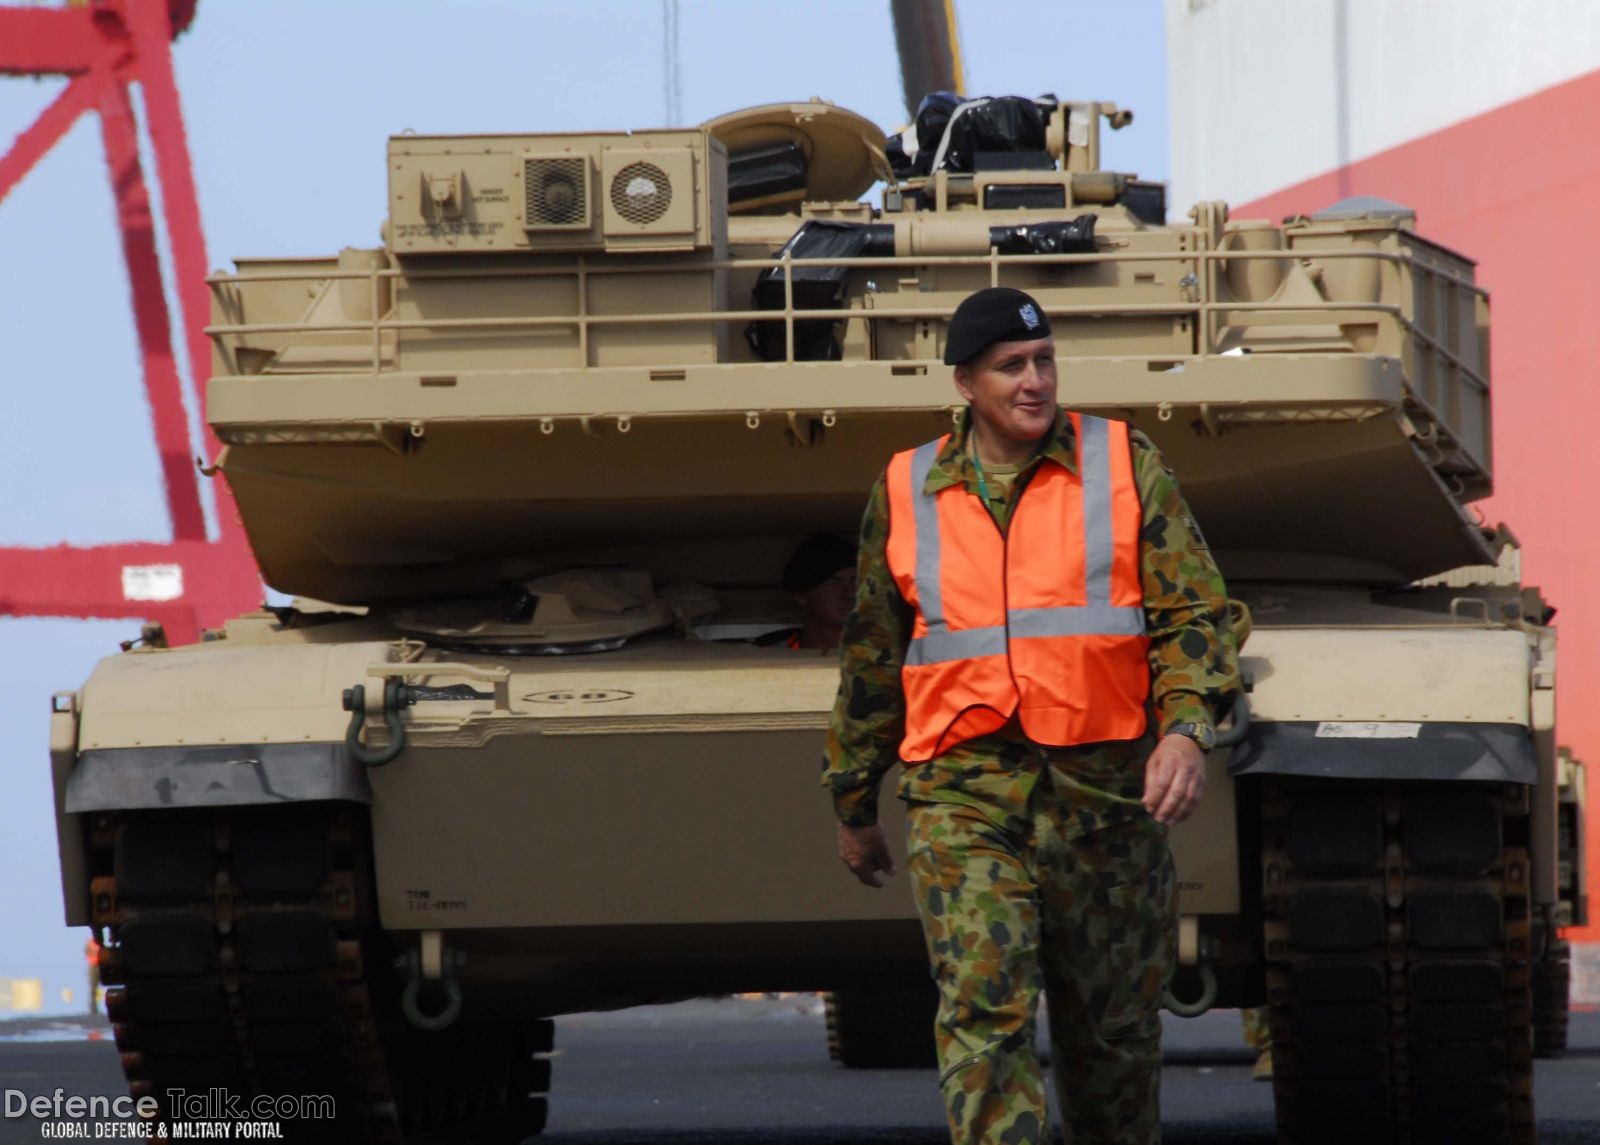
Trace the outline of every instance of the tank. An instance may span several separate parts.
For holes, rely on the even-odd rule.
[[[1213,201],[1170,223],[1162,185],[1101,169],[1100,130],[1132,118],[1109,103],[1001,100],[890,140],[866,119],[822,101],[752,108],[685,131],[391,138],[383,245],[307,259],[247,258],[212,278],[215,359],[208,406],[225,478],[276,603],[173,648],[156,631],[54,700],[52,754],[68,924],[93,926],[129,1088],[181,1119],[170,1090],[330,1096],[335,1140],[392,1141],[449,1129],[511,1142],[540,1130],[549,1114],[553,1015],[713,993],[830,990],[833,1048],[847,1066],[930,1062],[928,966],[910,896],[863,889],[840,868],[817,765],[839,674],[834,654],[762,642],[799,622],[779,574],[793,547],[814,534],[854,535],[869,485],[891,454],[945,432],[961,408],[940,357],[949,313],[974,288],[1013,284],[1041,300],[1057,333],[1063,403],[1139,427],[1165,451],[1229,582],[1249,695],[1226,720],[1201,811],[1172,834],[1180,876],[1180,962],[1170,1008],[1269,1006],[1282,1140],[1534,1140],[1531,1058],[1564,1038],[1564,926],[1583,921],[1581,765],[1556,748],[1552,611],[1519,577],[1516,538],[1474,512],[1492,486],[1487,297],[1468,258],[1424,238],[1403,206],[1361,199],[1281,222],[1237,219]],[[884,799],[891,837],[904,837],[900,804]]]

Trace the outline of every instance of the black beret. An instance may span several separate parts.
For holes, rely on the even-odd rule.
[[[855,567],[857,559],[857,545],[835,536],[819,535],[810,538],[800,544],[790,557],[783,571],[781,583],[784,590],[793,593],[808,591],[827,580],[842,569]]]
[[[954,312],[947,331],[943,362],[952,366],[967,363],[993,343],[1005,341],[1027,341],[1051,336],[1049,319],[1035,299],[1023,291],[1005,287],[991,287],[977,291],[963,300]]]

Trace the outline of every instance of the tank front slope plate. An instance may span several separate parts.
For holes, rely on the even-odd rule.
[[[410,747],[400,760],[374,775],[373,821],[379,908],[386,929],[471,929],[780,923],[809,924],[915,918],[904,890],[875,891],[856,882],[837,860],[830,800],[818,783],[821,731],[658,731],[633,734],[537,735],[530,720],[524,735],[496,737],[481,747]],[[903,807],[885,792],[882,816],[903,871]]]

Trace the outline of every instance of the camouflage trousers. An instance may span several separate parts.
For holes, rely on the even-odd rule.
[[[1244,1041],[1252,1048],[1259,1050],[1270,1049],[1272,1042],[1269,1009],[1264,1007],[1241,1009],[1242,1033]]]
[[[1004,830],[971,806],[917,801],[909,806],[908,866],[941,999],[935,1029],[940,1078],[954,1144],[1030,1145],[1048,1139],[1045,1095],[1035,1044],[1039,991],[1045,987],[1054,1082],[1068,1145],[1159,1142],[1160,1002],[1175,956],[1174,875],[1165,829],[1147,816],[1077,834],[1045,781],[1036,789],[1025,819]]]

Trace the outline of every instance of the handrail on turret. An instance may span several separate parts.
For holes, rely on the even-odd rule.
[[[986,255],[917,255],[841,258],[729,258],[691,262],[675,260],[596,263],[580,255],[570,265],[525,267],[478,265],[447,268],[378,267],[355,270],[317,268],[212,274],[206,280],[215,293],[222,287],[272,282],[368,281],[372,317],[342,322],[244,322],[211,324],[205,332],[216,339],[278,333],[309,334],[366,333],[372,342],[371,373],[383,373],[382,335],[389,332],[467,330],[534,330],[553,327],[577,327],[581,349],[586,351],[591,327],[605,326],[783,321],[786,363],[794,363],[794,323],[805,320],[844,321],[855,319],[948,319],[955,306],[857,307],[846,309],[797,309],[794,304],[793,270],[809,268],[877,269],[951,267],[986,267],[991,283],[999,283],[1001,267],[1095,265],[1150,262],[1190,264],[1194,268],[1179,284],[1192,298],[1135,303],[1044,304],[1050,317],[1191,314],[1198,319],[1197,353],[1203,356],[1217,352],[1215,316],[1222,313],[1371,314],[1390,316],[1482,390],[1488,381],[1406,316],[1398,304],[1355,300],[1253,302],[1210,298],[1211,267],[1237,260],[1299,262],[1356,259],[1401,266],[1484,299],[1489,293],[1474,282],[1405,251],[1296,249],[1281,250],[1105,251],[1074,254],[1002,255],[992,248]],[[668,311],[639,314],[590,314],[586,280],[607,275],[634,276],[732,270],[768,270],[780,268],[785,284],[783,309]],[[381,281],[471,280],[577,278],[580,284],[577,314],[402,320],[380,314]],[[589,362],[585,351],[577,369]]]

